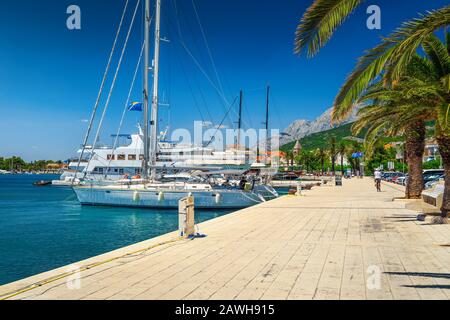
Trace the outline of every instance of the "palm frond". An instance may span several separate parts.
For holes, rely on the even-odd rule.
[[[436,30],[446,25],[450,24],[450,5],[441,9],[430,12],[425,16],[405,23],[390,36],[386,38],[376,47],[366,53],[358,62],[354,70],[347,79],[345,84],[343,85],[334,102],[333,121],[340,121],[346,118],[351,112],[358,98],[376,78],[382,75],[388,84],[398,80],[403,76],[408,65],[415,55],[418,47]]]
[[[448,54],[450,55],[450,32],[446,32],[445,35],[446,39],[445,40],[446,45]]]
[[[435,35],[431,35],[426,38],[422,45],[423,48],[428,58],[433,65],[439,76],[442,77],[450,72],[450,56],[448,53],[447,48]]]
[[[308,57],[314,56],[329,40],[335,31],[346,19],[364,0],[316,0],[307,10],[297,27],[295,45],[295,52],[300,55],[306,48]]]

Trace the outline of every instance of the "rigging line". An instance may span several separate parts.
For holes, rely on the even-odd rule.
[[[201,31],[202,37],[204,41],[213,69],[214,72],[219,86],[219,88],[224,95],[224,93],[223,87],[218,73],[218,72],[209,44],[206,37],[206,33],[205,32],[198,13],[194,0],[191,0],[195,15]]]
[[[110,89],[107,100],[105,104],[99,124],[97,130],[93,143],[93,156],[95,153],[95,146],[99,137],[100,131],[101,130],[106,113],[107,109],[108,109],[113,90],[114,90],[116,82],[121,66],[122,62],[128,43],[129,38],[131,34],[137,12],[140,4],[140,0],[137,0],[136,6],[130,24],[128,31],[120,57],[112,83]],[[91,156],[86,167],[88,168],[92,158]],[[84,173],[85,178],[87,174],[87,169]]]
[[[178,6],[176,5],[176,1],[174,1],[174,4],[176,15],[178,31],[178,35],[180,39],[180,43],[185,51],[186,51],[188,55],[194,62],[194,63],[202,74],[204,75],[207,80],[211,85],[218,95],[219,97],[222,101],[224,108],[225,113],[227,111],[226,107],[230,105],[229,101],[228,100],[224,95],[218,88],[217,86],[197,60],[190,50],[187,46],[185,42],[183,34],[181,30],[181,27],[179,19],[178,10]],[[232,119],[229,119],[229,122],[232,123]],[[232,111],[236,113],[233,109]]]
[[[217,127],[215,132],[212,136],[210,140],[206,145],[205,147],[208,147],[212,142],[218,132],[221,128],[225,120],[228,116],[228,115],[232,109],[238,98],[239,97],[235,97],[235,99],[231,105],[230,106],[227,112],[224,116],[221,122]]]
[[[81,163],[81,162],[85,152],[87,143],[89,138],[98,108],[99,104],[103,91],[109,71],[114,54],[117,43],[122,27],[125,16],[128,6],[129,0],[126,0],[125,6],[123,11],[116,35],[113,44],[108,61],[103,77],[101,84],[95,104],[92,112],[87,131],[86,132],[82,147],[82,151],[78,160],[75,177],[75,179]],[[87,166],[86,169],[87,171]]]
[[[199,113],[201,118],[202,122],[205,122],[206,118],[203,113],[198,100],[194,91],[193,84],[190,80],[188,76],[188,73],[184,64],[181,56],[179,51],[178,50],[174,50],[176,57],[177,62],[178,62],[181,69],[186,80],[187,85],[193,99],[194,105]],[[202,102],[203,102],[207,115],[210,118],[206,120],[208,120],[213,124],[214,122],[206,101],[200,87],[199,88],[199,94]],[[173,27],[172,23],[170,23],[166,22],[167,26],[167,27],[170,31],[172,26]]]
[[[145,43],[143,43],[138,61],[134,74],[130,88],[128,95],[123,112],[121,118],[117,132],[113,146],[112,150],[113,150],[109,160],[105,174],[105,179],[106,179],[108,171],[109,171],[112,159],[114,156],[118,141],[119,135],[121,131],[126,113],[127,112],[131,96],[140,67],[141,62],[143,54],[144,48]]]

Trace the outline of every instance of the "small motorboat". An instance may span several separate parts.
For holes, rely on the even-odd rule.
[[[37,181],[32,184],[35,186],[47,186],[52,184],[52,181],[48,181],[40,180],[41,181]]]

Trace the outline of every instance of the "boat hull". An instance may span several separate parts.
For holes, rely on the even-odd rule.
[[[125,190],[121,189],[117,190],[105,188],[79,187],[73,187],[74,191],[79,201],[82,205],[107,206],[154,208],[174,209],[178,208],[181,199],[190,195],[194,196],[195,207],[199,209],[238,209],[252,206],[271,199],[269,199],[253,192],[238,190],[202,191],[198,192],[194,191],[167,191],[145,190]]]

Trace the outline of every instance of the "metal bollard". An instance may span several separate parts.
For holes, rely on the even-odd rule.
[[[185,198],[180,199],[179,204],[179,232],[181,237],[187,238],[195,234],[195,220],[194,199],[193,195]]]

